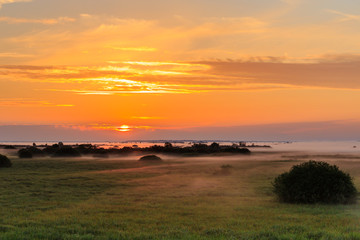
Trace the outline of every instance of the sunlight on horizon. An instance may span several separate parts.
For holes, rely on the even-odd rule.
[[[248,0],[236,2],[228,0],[202,3],[177,1],[161,5],[140,0],[139,4],[109,0],[106,5],[93,2],[87,4],[85,9],[82,1],[31,1],[31,0],[0,1],[0,30],[0,111],[2,115],[0,126],[20,124],[35,126],[53,125],[90,126],[95,123],[105,131],[111,129],[120,132],[130,132],[144,138],[157,131],[167,131],[169,135],[181,135],[179,131],[191,132],[193,128],[207,128],[201,136],[218,136],[217,128],[279,124],[283,126],[291,124],[338,122],[350,127],[349,121],[360,122],[360,113],[353,110],[354,103],[360,102],[360,57],[357,30],[360,18],[354,9],[360,8],[359,3],[348,0],[344,2],[328,1],[293,1],[261,0],[257,4]],[[263,133],[255,131],[254,135],[261,139]],[[338,134],[335,125],[328,131]],[[123,123],[129,128],[116,127],[118,123]],[[328,138],[324,129],[321,136]],[[298,131],[289,131],[300,137]]]

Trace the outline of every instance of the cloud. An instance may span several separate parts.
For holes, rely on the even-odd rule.
[[[302,0],[281,0],[281,2],[291,5],[297,5],[301,3],[302,2],[304,1]]]
[[[113,66],[93,67],[76,67],[26,66],[0,66],[0,77],[13,79],[13,81],[23,81],[58,84],[60,88],[42,89],[48,91],[58,91],[71,92],[83,95],[103,95],[126,94],[184,94],[215,91],[237,91],[260,90],[266,90],[287,88],[292,86],[286,84],[246,82],[243,81],[248,78],[240,74],[235,78],[232,76],[227,76],[222,73],[210,73],[211,64],[189,63],[169,63],[171,62],[157,63],[151,62],[148,64],[144,62],[140,65],[130,62],[118,67]],[[64,88],[62,84],[71,84]]]
[[[0,65],[0,81],[25,81],[51,84],[51,86],[37,89],[44,91],[57,91],[70,92],[83,95],[151,94],[185,94],[207,92],[264,91],[286,89],[337,89],[360,90],[360,84],[358,80],[360,73],[360,56],[356,55],[345,54],[343,55],[334,55],[314,56],[302,61],[298,58],[299,63],[290,61],[285,57],[259,57],[240,60],[189,62],[120,62],[109,65],[99,66],[58,66]]]
[[[252,17],[224,18],[201,18],[195,19],[189,24],[181,24],[165,25],[161,22],[153,20],[133,19],[126,19],[98,16],[96,20],[92,17],[83,17],[76,22],[77,28],[51,28],[41,31],[31,32],[18,37],[7,38],[8,43],[17,46],[24,46],[31,45],[33,50],[38,50],[38,58],[33,62],[37,65],[45,62],[53,64],[97,64],[109,61],[133,61],[154,59],[154,53],[157,61],[174,60],[194,58],[194,56],[224,56],[229,52],[228,48],[232,48],[237,38],[243,35],[257,35],[268,31],[268,23],[258,18]],[[17,22],[41,22],[42,20],[15,19],[5,18],[2,21]],[[57,19],[52,19],[48,23],[61,22]],[[214,46],[219,54],[213,52]],[[82,31],[78,30],[81,26]]]
[[[30,2],[33,0],[0,0],[0,10],[2,6],[2,5],[7,4],[9,4],[19,2]]]
[[[33,23],[38,24],[51,25],[63,23],[72,22],[76,21],[76,19],[67,17],[63,17],[48,19],[30,19],[22,18],[4,17],[0,17],[0,22],[5,22],[9,24],[14,24]]]
[[[93,17],[91,14],[83,13],[79,15],[84,18],[89,18]]]
[[[337,20],[340,22],[355,21],[360,21],[360,15],[356,15],[344,13],[336,10],[327,9],[326,11],[330,13],[332,13],[339,16],[341,17]]]
[[[21,98],[0,98],[0,107],[71,107],[75,106],[71,104],[57,104],[42,100],[38,100]]]
[[[227,78],[233,78],[233,81],[237,81],[237,77],[244,75],[251,77],[251,79],[245,82],[251,83],[286,84],[303,88],[322,88],[349,89],[360,90],[360,84],[357,77],[360,76],[360,61],[346,62],[331,62],[333,61],[314,63],[298,63],[246,62],[238,62],[240,61],[228,62],[220,61],[218,62],[199,62],[203,64],[207,64],[212,67],[209,73],[213,75],[226,73]]]
[[[12,52],[0,52],[0,58],[27,58],[34,57],[34,55],[28,54],[24,54]]]
[[[283,24],[278,17],[266,16],[216,17],[197,17],[189,18],[187,22],[177,21],[166,23],[159,20],[137,19],[125,19],[108,16],[97,16],[83,13],[75,23],[65,29],[60,23],[56,26],[38,31],[33,31],[17,36],[6,39],[7,44],[17,49],[29,51],[25,46],[31,46],[31,50],[37,57],[28,62],[35,65],[49,64],[60,65],[102,65],[107,62],[135,62],[140,60],[145,62],[198,61],[217,58],[222,59],[240,59],[261,56],[279,56],[289,54],[287,60],[295,62],[297,58],[305,59],[307,56],[328,53],[357,53],[352,50],[358,48],[358,36],[357,32],[344,27],[343,24],[332,24],[325,22],[302,23],[302,22]],[[13,22],[22,21],[13,19]]]
[[[136,119],[145,120],[160,119],[164,119],[161,117],[147,116],[134,116],[131,118]]]
[[[131,51],[148,52],[154,52],[158,50],[156,48],[146,47],[110,47],[111,49],[125,51]]]

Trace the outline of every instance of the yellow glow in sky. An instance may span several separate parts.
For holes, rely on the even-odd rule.
[[[150,138],[154,131],[181,129],[205,128],[228,127],[259,124],[274,124],[339,121],[360,121],[360,113],[353,108],[360,100],[360,57],[358,32],[360,15],[356,11],[360,6],[359,1],[280,1],[276,0],[244,1],[204,1],[196,2],[175,0],[168,4],[161,5],[142,0],[134,2],[109,0],[106,5],[97,1],[53,1],[51,10],[43,1],[0,1],[0,113],[0,126],[15,125],[87,126],[84,131],[91,129],[127,134],[142,138]],[[88,12],[84,12],[84,3]]]

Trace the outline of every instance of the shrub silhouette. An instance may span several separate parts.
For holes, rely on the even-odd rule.
[[[304,203],[308,204],[321,203],[341,204],[352,203],[356,201],[357,190],[356,189],[349,174],[343,172],[335,165],[329,165],[328,163],[324,162],[309,161],[298,165],[293,166],[291,170],[276,177],[273,183],[274,191],[280,201],[291,203]]]
[[[219,143],[213,142],[210,146],[211,149],[214,150],[220,150],[220,146]]]
[[[31,158],[33,157],[33,153],[28,149],[24,148],[22,150],[21,148],[18,152],[18,157],[21,158]]]
[[[55,152],[53,156],[54,157],[80,157],[81,155],[79,151],[75,149],[70,146],[64,146],[62,147],[61,147],[57,150]]]
[[[45,147],[42,151],[43,151],[43,153],[47,155],[51,155],[55,153],[59,148],[57,145],[56,143],[56,145],[54,144],[55,145]]]
[[[30,146],[32,147],[27,147],[27,151],[28,149],[32,154],[34,156],[43,156],[44,154],[42,150],[37,148],[38,147]]]
[[[3,148],[6,149],[16,149],[15,146],[9,145],[7,145]]]
[[[0,154],[0,168],[4,168],[4,167],[8,168],[12,166],[12,164],[10,160],[9,161],[8,157],[5,156]]]
[[[155,155],[147,155],[142,157],[138,160],[141,161],[161,161],[163,160],[159,157]]]

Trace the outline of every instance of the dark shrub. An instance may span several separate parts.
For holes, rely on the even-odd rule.
[[[53,155],[58,149],[59,151],[59,148],[57,144],[53,144],[55,145],[45,147],[43,150],[42,150],[44,154],[49,155]]]
[[[138,160],[141,161],[161,161],[163,160],[159,157],[155,155],[147,155],[142,157]]]
[[[7,145],[3,148],[6,149],[16,149],[15,146],[9,145]]]
[[[4,167],[8,168],[12,166],[12,164],[10,160],[9,161],[8,157],[5,156],[0,154],[0,168],[4,168]]]
[[[24,148],[25,149],[20,149],[18,152],[18,157],[21,158],[32,158],[33,156],[32,152],[28,149]]]
[[[81,155],[79,151],[75,149],[70,146],[62,146],[64,147],[60,147],[54,154],[53,157],[80,157]]]
[[[306,203],[310,204],[317,203],[333,203],[331,204],[340,203],[352,203],[356,201],[357,190],[356,189],[349,174],[342,172],[344,171],[339,170],[337,166],[323,162],[309,161],[299,165],[293,166],[291,170],[280,175],[274,180],[273,185],[275,194],[277,195],[280,201],[291,203]]]
[[[211,150],[220,150],[220,146],[219,143],[213,142],[210,146]]]
[[[34,156],[43,156],[44,154],[42,150],[36,147],[32,146],[31,147],[27,147],[27,151],[28,149],[32,154]]]
[[[100,149],[96,149],[94,152],[93,157],[96,158],[109,158],[109,155],[107,150],[102,148]]]

